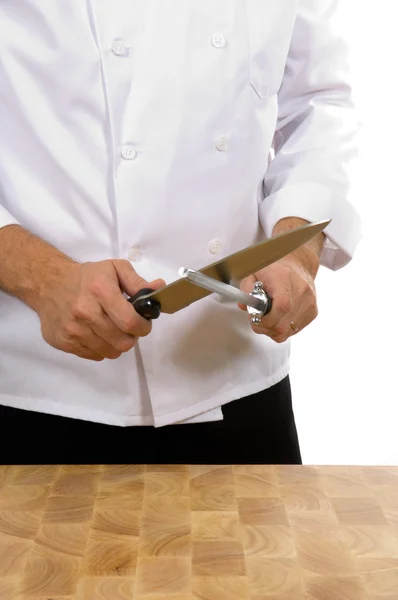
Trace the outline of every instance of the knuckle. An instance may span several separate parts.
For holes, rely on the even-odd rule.
[[[114,345],[116,350],[121,353],[129,351],[131,348],[135,346],[137,339],[138,338],[134,337],[132,335],[130,339],[122,339],[117,341]]]
[[[52,346],[57,349],[60,349],[60,342],[59,335],[58,331],[52,331],[52,330],[46,323],[42,323],[41,326],[41,333],[43,338],[45,342],[51,346]]]
[[[107,358],[111,360],[114,360],[120,357],[122,353],[122,352],[121,352],[117,350],[110,352]]]
[[[287,336],[285,335],[275,335],[277,336],[273,336],[273,340],[277,343],[280,344],[286,341],[287,340]]]
[[[131,271],[132,272],[136,273],[136,272],[133,266],[129,260],[125,259],[118,259],[117,261],[119,265]]]
[[[315,319],[318,315],[318,305],[316,299],[312,296],[307,303],[305,313],[307,317],[311,320]]]
[[[152,328],[152,326],[148,321],[148,323],[147,325],[142,327],[140,331],[140,337],[144,337],[148,336],[151,332]]]
[[[80,354],[83,358],[87,358],[87,359],[96,361],[97,362],[103,361],[106,358],[105,353],[100,350],[96,348],[95,350],[87,346],[88,347],[83,346],[79,348]]]
[[[102,297],[107,284],[107,281],[103,274],[97,274],[91,282],[89,290],[91,294],[95,296],[96,297]]]
[[[136,327],[136,319],[134,314],[130,315],[125,315],[121,316],[120,321],[122,330],[126,333],[128,333],[133,332],[133,331]]]
[[[292,308],[292,301],[290,297],[286,295],[285,295],[280,298],[279,307],[280,311],[284,314],[286,314],[290,312]]]
[[[317,302],[317,297],[316,290],[310,287],[308,292],[310,296],[311,300],[312,303],[316,304]]]
[[[281,325],[276,325],[273,329],[274,335],[275,337],[279,337],[285,335],[286,331],[286,330],[285,326]]]
[[[75,322],[74,321],[70,321],[66,323],[65,323],[63,327],[63,331],[66,337],[69,338],[76,338],[80,337],[80,329],[79,325]]]
[[[140,316],[133,310],[132,314],[128,313],[120,317],[120,327],[123,332],[132,335],[142,337],[146,337],[151,331],[152,326],[150,321],[145,320],[144,318]]]
[[[253,332],[258,335],[261,335],[265,333],[265,330],[263,328],[256,326],[252,326]]]
[[[92,319],[91,311],[90,310],[86,303],[82,300],[78,300],[74,305],[71,310],[72,317],[75,319],[87,321],[91,321]]]
[[[72,344],[65,342],[63,343],[59,343],[58,348],[64,352],[66,353],[78,355],[79,357],[79,353],[77,350],[76,346],[75,346]]]
[[[56,348],[68,354],[72,354],[78,357],[84,359],[99,362],[105,358],[96,353],[92,352],[89,348],[85,348],[76,344],[74,344],[68,341],[59,341],[53,346]]]
[[[317,305],[315,305],[312,307],[311,314],[312,320],[313,320],[318,317],[319,311]]]

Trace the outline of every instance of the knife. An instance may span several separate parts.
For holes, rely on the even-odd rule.
[[[331,223],[330,219],[314,223],[310,223],[272,237],[234,253],[199,270],[195,270],[184,267],[179,270],[180,278],[156,291],[148,288],[141,289],[133,296],[127,299],[141,316],[149,320],[158,318],[161,313],[172,314],[213,293],[218,293],[225,297],[246,305],[254,323],[258,323],[262,316],[269,313],[272,307],[272,299],[262,287],[261,282],[257,282],[251,294],[246,294],[232,284],[279,260],[321,233]]]

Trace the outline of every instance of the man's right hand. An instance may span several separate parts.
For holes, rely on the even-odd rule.
[[[105,358],[115,359],[132,348],[140,337],[148,335],[151,330],[152,324],[138,314],[123,295],[122,290],[131,296],[144,287],[158,289],[166,284],[160,279],[149,283],[138,275],[128,260],[119,259],[96,262],[88,262],[81,264],[71,262],[64,265],[60,276],[45,285],[42,290],[40,302],[36,310],[40,318],[43,337],[48,344],[62,351],[90,360],[101,361]]]

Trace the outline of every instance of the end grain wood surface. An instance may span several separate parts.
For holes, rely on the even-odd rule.
[[[85,466],[0,466],[0,600],[398,600],[398,468],[254,466],[225,466],[89,465]]]

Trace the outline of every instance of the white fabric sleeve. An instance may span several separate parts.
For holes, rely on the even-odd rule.
[[[327,219],[333,219],[325,231],[327,237],[320,258],[321,264],[333,270],[341,269],[351,260],[362,237],[360,216],[348,198],[350,186],[346,165],[358,153],[355,146],[356,136],[360,126],[352,100],[352,91],[349,84],[348,49],[346,42],[333,31],[333,15],[337,4],[336,0],[300,0],[298,12],[281,87],[278,92],[278,116],[273,145],[275,156],[269,165],[264,181],[264,198],[259,207],[260,220],[267,236],[271,236],[275,225],[281,218],[296,217],[312,222]]]
[[[0,203],[0,229],[8,225],[15,224],[19,225],[20,224],[15,217],[12,216]]]

